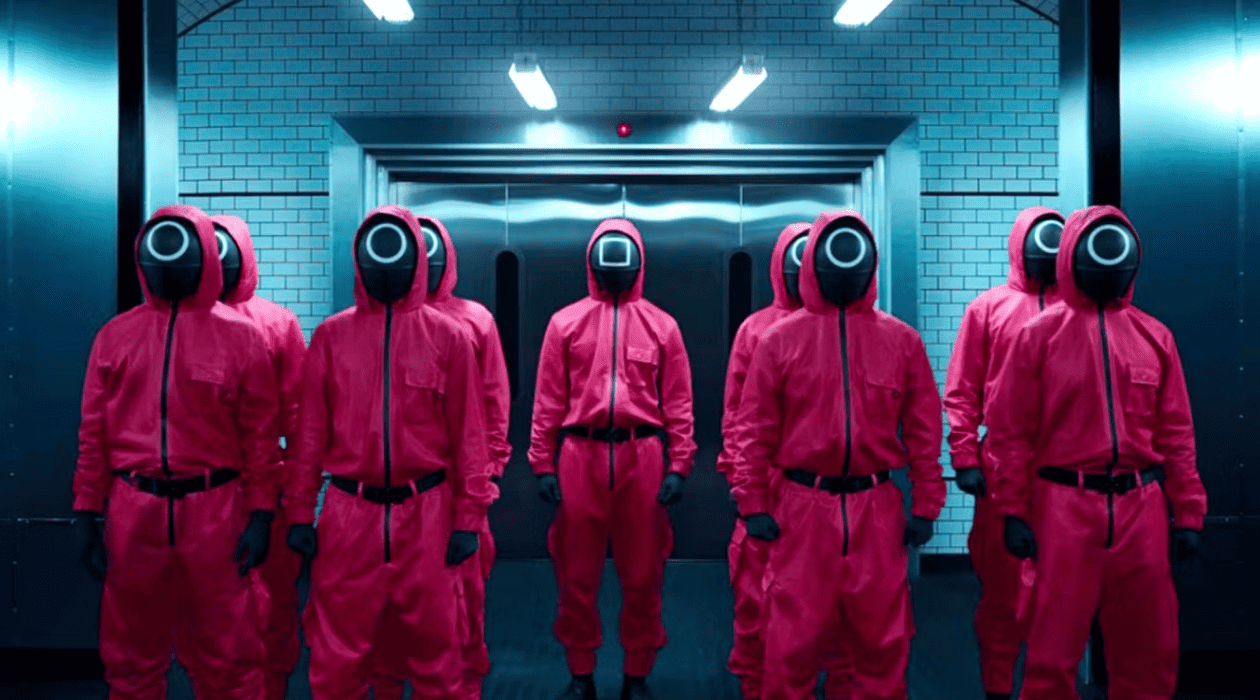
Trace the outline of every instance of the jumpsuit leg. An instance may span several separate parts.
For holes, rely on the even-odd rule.
[[[175,555],[167,541],[167,501],[134,489],[120,479],[116,479],[111,490],[104,532],[107,566],[101,605],[100,648],[110,700],[163,700],[166,695],[166,674],[170,665],[174,631],[182,582]]]
[[[399,624],[395,617],[383,616],[378,627],[372,653],[369,660],[371,686],[374,700],[403,700],[406,670],[400,640],[402,633],[398,628]]]
[[[287,546],[287,536],[290,525],[284,508],[277,508],[272,524],[271,538],[268,556],[262,565],[250,573],[260,611],[260,632],[266,655],[265,668],[266,700],[283,700],[286,696],[288,680],[300,656],[300,646],[298,634],[299,601],[297,582],[301,569],[302,557]]]
[[[302,622],[310,648],[309,681],[313,700],[366,700],[372,650],[386,597],[383,527],[384,507],[329,487],[318,526],[319,551],[311,563],[311,589]]]
[[[1104,572],[1100,616],[1109,680],[1108,687],[1110,700],[1170,700],[1175,692],[1179,659],[1178,604],[1173,583],[1169,551],[1169,523],[1163,491],[1157,483],[1115,498],[1116,539]]]
[[[264,695],[264,648],[258,632],[258,616],[250,578],[241,576],[233,559],[238,541],[248,522],[243,495],[238,480],[219,487],[193,494],[176,501],[176,547],[185,581],[175,636],[175,653],[187,671],[197,698],[209,700],[261,700]]]
[[[824,664],[826,671],[826,677],[824,683],[824,700],[849,700],[854,697],[854,668],[845,636],[842,632],[833,642],[825,657]],[[842,620],[841,628],[843,631],[844,625]]]
[[[1004,519],[995,502],[989,495],[976,500],[972,529],[968,541],[973,566],[981,585],[980,600],[975,613],[974,622],[979,649],[982,681],[986,692],[1009,695],[1012,689],[1014,669],[1026,632],[1022,629],[1019,611],[1022,584],[1021,573],[1022,562],[1006,551],[1004,541]]]
[[[496,557],[495,542],[487,519],[480,533],[478,551],[461,569],[464,612],[467,628],[464,647],[464,659],[463,700],[479,700],[484,679],[490,673],[491,663],[485,639],[485,595],[486,585]]]
[[[764,641],[761,625],[761,616],[764,600],[762,585],[770,544],[747,535],[744,521],[737,518],[728,549],[729,570],[734,602],[734,632],[732,648],[728,660],[728,669],[740,679],[744,697],[750,700],[761,696],[761,673],[764,660]]]
[[[624,653],[624,674],[643,678],[651,672],[657,655],[667,642],[662,616],[664,567],[673,546],[673,534],[667,511],[657,500],[664,475],[662,444],[657,437],[616,444],[615,486],[610,527],[612,555],[622,591],[619,634]]]
[[[1102,571],[1107,524],[1106,496],[1085,490],[1039,480],[1034,485],[1034,506],[1031,523],[1037,547],[1037,585],[1034,592],[1032,624],[1027,641],[1027,654],[1020,700],[1077,700],[1076,676],[1102,592]]]
[[[773,513],[782,533],[770,544],[764,584],[763,628],[765,632],[765,656],[761,697],[767,700],[808,700],[813,698],[823,655],[838,627],[841,590],[841,556],[843,537],[838,497],[784,480],[778,488],[779,494]]]
[[[602,645],[602,625],[597,603],[608,548],[610,495],[608,478],[609,446],[605,443],[569,436],[562,444],[558,461],[558,477],[561,493],[561,501],[549,532],[548,543],[557,578],[558,610],[553,632],[565,651],[572,675],[588,675],[593,673],[596,663],[596,652]]]
[[[838,577],[843,591],[841,604],[844,627],[842,639],[849,640],[854,671],[853,694],[863,700],[907,700],[906,674],[914,631],[913,614],[908,578],[908,550],[904,542],[906,519],[901,491],[890,481],[869,490],[844,496],[848,513],[849,551],[842,558],[843,573]]]
[[[391,522],[393,559],[388,566],[388,591],[390,601],[383,614],[399,633],[397,641],[405,670],[417,700],[457,700],[463,672],[459,567],[446,566],[445,557],[452,524],[452,490],[448,482],[411,498],[394,508]]]

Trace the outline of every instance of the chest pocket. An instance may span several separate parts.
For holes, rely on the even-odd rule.
[[[224,367],[206,364],[194,364],[189,366],[186,372],[186,389],[196,405],[208,406],[213,405],[226,405],[235,401],[237,392],[228,382],[228,373]]]
[[[896,422],[899,415],[904,392],[898,381],[889,376],[874,375],[866,377],[864,383],[864,403],[863,410],[867,412],[868,417],[877,421],[889,420]]]
[[[1128,395],[1120,397],[1126,411],[1136,416],[1147,417],[1156,414],[1160,381],[1160,372],[1157,367],[1141,366],[1133,366],[1128,369],[1129,379]]]
[[[626,351],[626,363],[625,372],[627,381],[630,385],[640,388],[654,388],[657,384],[659,372],[659,358],[657,352],[651,349],[630,347]]]
[[[405,367],[400,370],[399,402],[394,403],[394,411],[401,410],[408,421],[427,421],[442,418],[445,412],[445,394],[446,380],[445,373],[438,367]]]

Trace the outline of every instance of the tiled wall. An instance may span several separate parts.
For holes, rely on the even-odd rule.
[[[1005,278],[1005,235],[1021,207],[1057,203],[1057,25],[1011,0],[896,0],[868,28],[840,29],[830,21],[838,2],[787,0],[623,0],[619,2],[568,0],[411,0],[417,19],[401,26],[376,21],[361,0],[246,0],[193,29],[180,42],[181,172],[183,202],[245,217],[257,237],[263,279],[260,292],[298,312],[307,335],[331,310],[328,207],[328,184],[329,115],[344,112],[522,112],[527,109],[506,75],[513,52],[536,51],[564,111],[632,111],[701,112],[743,53],[763,53],[772,76],[739,110],[752,113],[914,113],[920,119],[922,162],[921,332],[941,381],[959,320],[968,300]],[[949,506],[927,551],[962,552],[970,524],[970,499],[951,488]]]

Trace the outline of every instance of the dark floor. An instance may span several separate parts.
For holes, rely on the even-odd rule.
[[[561,650],[550,633],[555,607],[555,583],[549,561],[506,561],[498,564],[488,587],[487,636],[494,667],[482,693],[485,700],[553,700],[569,679]],[[725,562],[671,562],[667,569],[664,614],[670,642],[660,656],[649,682],[659,700],[739,700],[738,682],[725,669],[725,659],[730,647],[732,603]],[[972,573],[927,573],[913,584],[917,633],[909,673],[912,700],[978,700],[983,697],[971,620],[979,590]],[[616,641],[616,611],[619,605],[619,591],[610,564],[600,605],[604,612],[606,646],[601,652],[596,677],[600,697],[616,698],[619,694],[621,653]],[[103,700],[108,695],[103,682],[74,682],[0,685],[0,700]],[[309,699],[305,654],[290,684],[289,699]],[[182,671],[175,667],[170,676],[170,700],[192,698],[191,689]],[[1177,700],[1229,700],[1238,696],[1179,695]]]

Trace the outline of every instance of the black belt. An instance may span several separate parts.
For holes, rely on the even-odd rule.
[[[809,487],[827,491],[832,494],[855,493],[870,489],[879,484],[889,481],[891,472],[885,470],[870,476],[833,477],[820,477],[816,474],[800,469],[788,469],[783,471],[784,476],[794,482]]]
[[[376,504],[400,504],[412,496],[421,493],[439,485],[446,479],[446,470],[439,470],[401,486],[387,487],[367,485],[351,479],[337,476],[332,476],[329,483],[345,492]]]
[[[1082,488],[1104,494],[1122,495],[1138,487],[1138,475],[1128,472],[1113,475],[1086,473],[1055,467],[1046,467],[1038,470],[1038,476],[1045,480],[1065,485]],[[1163,467],[1153,466],[1140,471],[1140,485],[1146,485],[1158,480],[1162,483]]]
[[[179,498],[223,485],[240,476],[241,472],[227,468],[223,468],[210,473],[208,477],[196,477],[171,479],[137,476],[125,471],[114,472],[118,477],[138,490],[163,498]]]
[[[572,426],[563,428],[564,433],[603,442],[614,443],[626,442],[632,438],[641,439],[661,435],[662,429],[656,425],[644,424],[632,428],[623,428],[609,429],[605,428],[591,429],[585,426]]]

